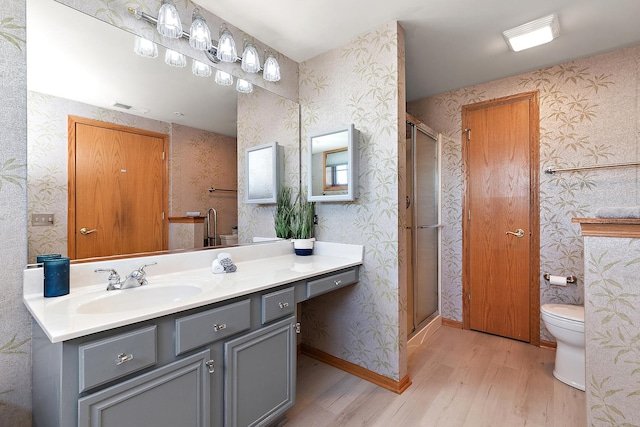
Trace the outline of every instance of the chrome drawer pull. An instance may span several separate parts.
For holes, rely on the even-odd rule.
[[[213,326],[214,332],[217,332],[226,329],[227,325],[225,324],[214,324]]]
[[[284,303],[280,302],[279,301],[279,305],[278,303],[280,309],[283,309],[289,306],[289,303],[285,302]]]
[[[120,353],[117,357],[115,363],[116,361],[116,365],[120,365],[134,359],[134,358],[133,354],[125,355],[124,353]]]
[[[209,373],[213,374],[215,371],[214,359],[213,361],[212,359],[206,362],[205,363],[205,364],[208,368]]]
[[[341,280],[334,280],[334,282],[335,286],[339,286],[341,284]]]

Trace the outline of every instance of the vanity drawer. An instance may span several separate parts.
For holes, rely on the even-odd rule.
[[[295,300],[294,287],[289,288],[263,295],[262,296],[262,325],[276,319],[295,313]]]
[[[176,355],[180,354],[245,330],[250,329],[250,300],[242,301],[199,313],[181,318],[176,320],[176,331],[175,335],[176,343]]]
[[[157,363],[156,344],[156,326],[154,325],[112,337],[79,346],[79,391],[82,392],[93,387],[153,365]]]
[[[353,269],[351,270],[331,275],[320,279],[307,282],[307,297],[310,298],[333,290],[354,283],[358,281],[357,269]]]

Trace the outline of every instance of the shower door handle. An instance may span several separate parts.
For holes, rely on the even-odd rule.
[[[508,231],[504,234],[510,235],[509,234],[513,235],[518,238],[520,238],[524,237],[525,233],[524,230],[520,229],[518,229],[514,232],[512,231]]]

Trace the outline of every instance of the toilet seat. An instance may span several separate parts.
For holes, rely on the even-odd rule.
[[[541,311],[553,317],[560,319],[567,320],[584,323],[585,316],[584,313],[584,306],[571,305],[563,304],[545,304],[541,306]]]

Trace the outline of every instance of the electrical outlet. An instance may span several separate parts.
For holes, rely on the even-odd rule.
[[[54,214],[32,214],[32,226],[50,226],[54,225]]]
[[[314,225],[318,225],[319,224],[318,221],[318,216],[319,215],[315,214],[313,220]]]

